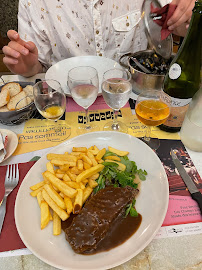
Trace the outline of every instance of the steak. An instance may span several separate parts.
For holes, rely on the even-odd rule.
[[[110,186],[100,190],[88,201],[86,203],[79,215],[74,218],[72,224],[65,230],[66,239],[69,243],[75,252],[81,254],[85,254],[95,250],[99,242],[104,239],[111,226],[113,226],[113,222],[116,222],[116,218],[122,214],[124,218],[126,206],[132,202],[138,191],[131,187],[114,187]]]

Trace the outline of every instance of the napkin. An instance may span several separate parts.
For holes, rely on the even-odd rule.
[[[34,164],[37,161],[33,161],[25,163],[20,163],[19,166],[19,173],[20,177],[18,185],[12,192],[7,199],[7,209],[2,230],[0,236],[0,252],[25,248],[25,246],[20,237],[17,231],[15,223],[14,214],[14,208],[16,196],[20,186],[25,176],[30,169]],[[1,174],[0,183],[0,202],[1,202],[4,196],[5,189],[4,186],[4,181],[7,169],[7,166],[0,166],[0,176]]]
[[[173,14],[177,6],[172,4],[168,4],[164,6],[161,8],[157,8],[153,7],[152,2],[151,5],[151,13],[157,14],[155,15],[158,16],[162,16],[161,19],[154,20],[158,25],[162,27],[161,30],[161,40],[163,40],[167,38],[171,33],[168,29],[167,23],[170,18]]]
[[[8,137],[7,136],[3,136],[3,135],[0,131],[0,161],[1,163],[4,159],[6,155],[6,148],[8,140]]]

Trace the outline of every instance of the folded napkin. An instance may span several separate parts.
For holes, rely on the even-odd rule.
[[[8,136],[3,135],[0,131],[0,161],[1,163],[4,159],[6,155],[6,148],[8,140]]]
[[[20,186],[25,176],[30,169],[34,164],[37,161],[33,161],[25,163],[20,163],[19,166],[20,177],[18,186],[15,188],[9,196],[7,200],[7,209],[2,230],[0,236],[0,252],[25,248],[25,246],[20,237],[17,231],[15,223],[14,214],[14,208],[16,196]],[[4,185],[4,181],[7,169],[7,166],[0,166],[0,176],[1,174],[0,183],[0,202],[1,202],[4,196],[5,190]]]
[[[172,4],[168,4],[164,6],[161,8],[157,8],[153,7],[152,2],[151,5],[151,13],[155,14],[155,16],[161,16],[161,18],[159,19],[154,20],[158,25],[162,27],[161,30],[161,40],[163,40],[167,38],[171,33],[168,29],[167,23],[170,18],[173,14],[177,6]]]

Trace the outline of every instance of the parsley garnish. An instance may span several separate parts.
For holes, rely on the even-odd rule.
[[[133,203],[131,203],[128,205],[127,206],[125,214],[125,216],[126,218],[129,213],[131,213],[129,214],[133,217],[137,217],[138,215],[138,213],[134,207],[134,206],[136,202],[135,198],[132,202]]]

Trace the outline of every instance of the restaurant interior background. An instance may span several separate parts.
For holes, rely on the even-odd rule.
[[[2,51],[3,46],[5,46],[9,41],[6,34],[9,29],[12,29],[17,30],[17,22],[18,4],[19,0],[9,0],[5,1],[0,1],[0,72],[7,72],[9,71],[5,65],[4,66],[3,59],[4,55]]]

